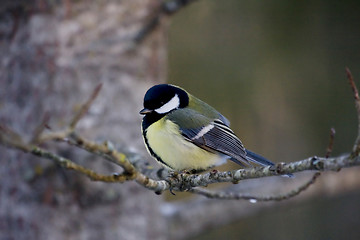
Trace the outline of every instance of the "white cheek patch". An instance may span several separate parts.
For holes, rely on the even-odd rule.
[[[215,127],[213,126],[215,125],[209,124],[211,125],[208,125],[201,129],[201,131],[199,131],[197,135],[192,138],[191,139],[191,140],[195,140],[202,137],[208,132]]]
[[[170,112],[170,111],[175,109],[179,107],[180,103],[180,101],[178,95],[176,94],[171,100],[159,108],[154,110],[158,113],[161,114],[162,114]]]

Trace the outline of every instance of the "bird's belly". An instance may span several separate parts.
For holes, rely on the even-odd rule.
[[[153,123],[151,127],[147,129],[146,135],[151,149],[167,166],[177,171],[186,170],[205,170],[215,165],[219,165],[225,162],[226,157],[222,155],[210,152],[207,151],[184,139],[184,137],[180,135],[178,126],[170,121],[161,119],[157,122]]]

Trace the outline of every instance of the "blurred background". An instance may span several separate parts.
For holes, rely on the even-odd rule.
[[[232,128],[242,140],[246,147],[265,156],[275,162],[300,160],[314,155],[324,156],[329,139],[330,127],[336,128],[336,135],[333,156],[350,151],[357,134],[357,122],[352,93],[345,74],[345,67],[349,67],[360,87],[360,2],[354,0],[340,1],[244,1],[230,0],[226,1],[202,0],[191,4],[173,17],[169,38],[169,82],[183,87],[196,96],[212,105],[230,119]],[[277,207],[263,213],[211,232],[205,235],[201,239],[217,239],[221,236],[236,240],[241,236],[250,239],[359,239],[360,231],[357,227],[360,223],[360,192],[356,187],[335,195],[324,194],[297,205]]]

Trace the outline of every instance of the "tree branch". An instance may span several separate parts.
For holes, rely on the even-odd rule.
[[[288,199],[296,196],[310,187],[310,185],[314,184],[317,178],[321,175],[320,172],[316,172],[311,179],[296,189],[292,190],[291,191],[284,194],[277,195],[271,196],[256,196],[245,194],[234,192],[218,192],[196,187],[191,189],[190,192],[205,196],[205,197],[218,199],[235,200],[248,200],[253,203],[267,201],[280,201]]]
[[[358,90],[355,83],[352,75],[349,69],[349,68],[346,67],[346,72],[349,83],[353,92],[355,103],[355,107],[357,112],[358,122],[358,134],[355,142],[353,147],[353,151],[352,152],[353,156],[358,156],[360,153],[360,100]]]
[[[114,145],[109,142],[97,143],[78,135],[75,131],[76,126],[80,119],[85,115],[101,89],[101,83],[94,90],[90,97],[82,106],[80,110],[74,117],[67,128],[59,131],[52,131],[44,133],[47,123],[48,118],[45,114],[44,120],[35,131],[31,141],[27,144],[21,135],[3,125],[0,125],[0,143],[8,147],[17,149],[52,161],[67,169],[71,169],[85,175],[94,181],[113,182],[117,182],[122,183],[128,181],[135,181],[146,188],[158,193],[168,190],[175,191],[188,191],[211,198],[226,199],[243,199],[257,201],[277,201],[286,199],[296,196],[308,188],[320,176],[320,172],[316,172],[311,179],[299,187],[287,193],[276,196],[266,196],[258,197],[245,194],[224,192],[217,192],[203,189],[198,187],[205,187],[211,184],[223,182],[237,183],[242,180],[272,176],[280,176],[309,170],[322,171],[338,171],[342,168],[356,166],[360,165],[360,158],[359,154],[360,144],[360,137],[358,136],[354,146],[353,154],[344,154],[337,157],[329,157],[333,148],[335,130],[331,129],[329,143],[325,157],[312,157],[299,161],[288,163],[279,163],[273,166],[259,167],[234,170],[235,171],[220,172],[215,170],[202,174],[172,173],[164,180],[157,180],[144,174],[140,166],[128,160],[128,155],[115,149]],[[123,168],[123,172],[111,175],[101,175],[90,169],[84,167],[71,160],[58,155],[40,147],[38,144],[54,140],[66,142],[69,145],[84,149],[90,153],[101,157],[106,160]],[[357,89],[349,70],[347,68],[347,74],[354,94],[356,109],[357,107],[360,123],[360,102]],[[139,155],[140,161],[144,161]]]
[[[334,128],[331,128],[330,130],[330,134],[329,143],[326,151],[325,158],[329,158],[331,154],[333,149],[334,141],[335,133],[336,133]]]
[[[161,17],[166,16],[172,15],[174,14],[184,7],[193,2],[197,0],[165,0],[160,4],[156,10],[151,14],[153,15],[150,19],[138,32],[135,36],[134,35],[133,41],[137,44],[141,43],[151,32],[155,30],[158,25],[159,25]]]

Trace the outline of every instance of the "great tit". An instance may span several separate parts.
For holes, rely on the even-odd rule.
[[[142,122],[142,133],[144,141],[148,151],[154,158],[167,167],[176,171],[192,171],[199,172],[224,163],[228,159],[243,166],[251,166],[250,162],[266,166],[275,164],[265,158],[246,149],[240,140],[229,127],[230,122],[221,114],[211,106],[190,94],[183,89],[174,85],[164,84],[160,84],[152,87],[147,91],[144,97],[144,108],[139,113],[144,115]]]

